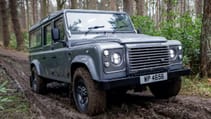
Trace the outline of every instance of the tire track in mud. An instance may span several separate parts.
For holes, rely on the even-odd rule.
[[[87,119],[91,118],[96,119],[135,119],[139,118],[146,119],[203,119],[211,119],[211,99],[202,98],[195,96],[179,96],[175,99],[165,100],[160,100],[156,99],[150,94],[130,93],[126,95],[120,96],[109,97],[108,102],[108,107],[105,113],[93,117],[89,117],[83,114],[77,112],[74,105],[70,102],[67,90],[69,89],[65,86],[58,85],[48,88],[48,93],[45,95],[39,95],[32,92],[29,85],[29,74],[30,76],[29,64],[27,60],[27,56],[23,54],[12,53],[5,51],[5,49],[3,53],[0,47],[0,64],[6,71],[9,76],[14,80],[15,80],[21,91],[23,92],[30,103],[31,104],[32,112],[37,114],[36,119]],[[21,57],[18,56],[21,55]]]
[[[24,94],[30,103],[33,108],[35,108],[32,110],[36,112],[34,113],[38,113],[39,117],[36,118],[47,119],[68,119],[75,118],[79,119],[90,118],[85,115],[81,114],[74,110],[73,111],[63,107],[67,107],[67,106],[57,100],[53,99],[55,98],[49,98],[53,96],[49,96],[48,98],[48,95],[44,96],[45,95],[39,95],[32,92],[29,86],[29,77],[30,73],[29,69],[29,65],[27,60],[18,60],[14,57],[7,56],[3,55],[0,52],[0,65],[4,68],[6,72],[18,85],[20,89]]]

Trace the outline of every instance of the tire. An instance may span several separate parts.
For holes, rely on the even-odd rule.
[[[82,113],[84,113],[90,115],[95,115],[104,111],[106,107],[106,92],[101,90],[97,89],[97,87],[95,83],[92,79],[89,72],[84,68],[77,68],[74,74],[73,79],[73,83],[72,90],[75,104],[77,109]]]
[[[32,73],[31,78],[31,87],[32,91],[33,91],[39,94],[43,94],[46,93],[46,85],[47,85],[46,81],[43,80],[37,73],[37,71],[35,67],[33,67],[31,71],[32,72],[31,75]]]
[[[179,92],[181,88],[181,79],[179,76],[178,78],[172,79],[164,82],[160,82],[149,85],[150,90],[155,97],[158,98],[162,99],[166,99],[176,96]]]

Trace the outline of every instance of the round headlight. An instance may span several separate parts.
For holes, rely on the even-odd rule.
[[[103,52],[105,56],[108,56],[109,55],[109,51],[108,50],[104,50],[104,52]]]
[[[169,50],[170,54],[170,58],[174,58],[176,55],[175,51],[172,49]]]
[[[178,46],[178,49],[181,50],[182,50],[182,46]]]
[[[115,64],[116,65],[120,65],[121,61],[121,56],[117,53],[113,53],[111,56],[111,62]]]

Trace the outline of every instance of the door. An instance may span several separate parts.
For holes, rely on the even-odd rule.
[[[54,75],[56,78],[56,80],[67,82],[68,82],[69,76],[69,58],[70,58],[68,54],[69,54],[69,48],[65,45],[62,43],[63,42],[66,42],[65,36],[64,23],[63,17],[62,17],[58,18],[58,19],[54,21],[54,25],[53,25],[54,27],[59,29],[60,34],[60,38],[58,38],[62,41],[62,42],[61,42],[57,42],[52,44],[52,49],[54,53],[52,56],[54,62],[54,66],[53,64],[52,67],[53,71],[55,71],[55,75]]]

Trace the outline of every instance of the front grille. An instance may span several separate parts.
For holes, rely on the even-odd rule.
[[[130,48],[128,50],[129,60],[129,64],[130,72],[135,72],[137,71],[151,69],[156,68],[160,68],[165,67],[169,65],[169,51],[167,46],[159,46],[155,47],[148,47]]]

